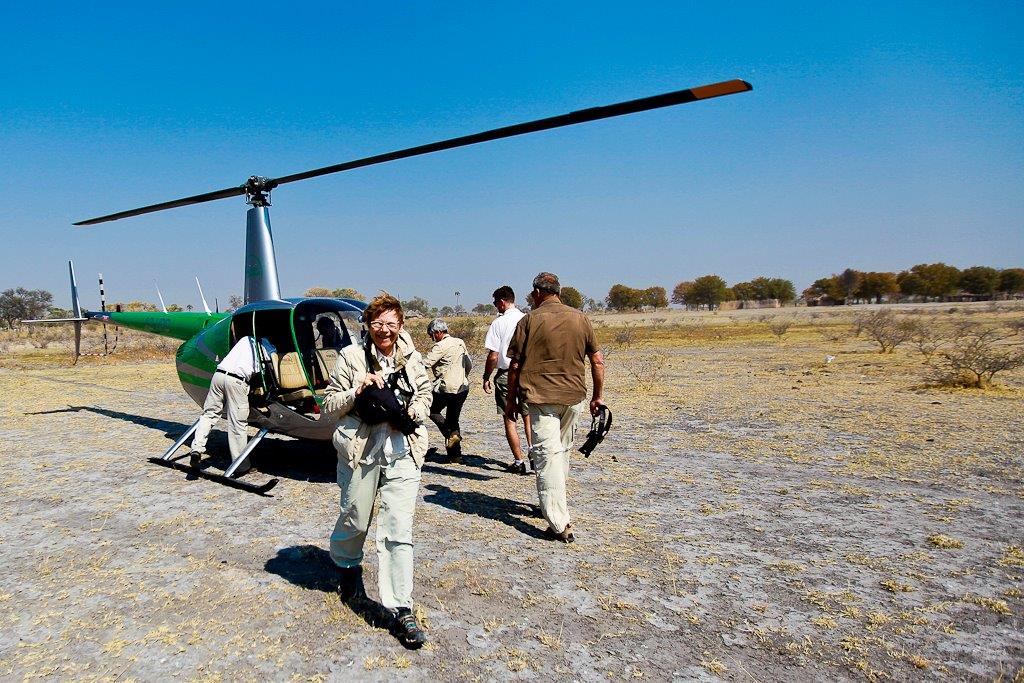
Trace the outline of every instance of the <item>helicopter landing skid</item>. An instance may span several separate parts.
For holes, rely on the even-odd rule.
[[[234,488],[265,496],[273,488],[279,483],[279,479],[274,478],[263,484],[256,485],[233,478],[234,473],[255,448],[269,433],[269,429],[263,428],[251,439],[242,452],[229,466],[223,475],[210,472],[172,460],[173,455],[189,436],[193,434],[198,426],[198,420],[160,458],[154,457],[147,459],[152,463],[178,470]]]
[[[214,481],[223,485],[264,496],[279,483],[279,479],[274,478],[265,483],[258,485],[195,468],[183,463],[153,457],[148,459],[149,462],[188,473],[207,480]]]

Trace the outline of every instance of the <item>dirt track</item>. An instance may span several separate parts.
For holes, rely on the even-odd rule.
[[[825,367],[821,343],[797,342],[613,351],[608,400],[616,410],[617,429],[590,461],[575,459],[570,502],[579,531],[577,544],[566,547],[541,539],[532,479],[503,473],[506,451],[490,398],[474,390],[464,422],[469,456],[463,464],[427,463],[417,517],[417,596],[433,640],[426,650],[408,653],[372,621],[369,608],[355,613],[332,594],[325,542],[337,511],[333,451],[278,438],[259,447],[249,478],[283,477],[272,498],[261,498],[148,465],[196,415],[166,362],[84,367],[0,368],[0,469],[5,570],[0,580],[0,679],[51,678],[84,680],[223,679],[521,679],[798,680],[926,677],[989,680],[1023,675],[1024,564],[1021,407],[1024,373],[1006,375],[1003,389],[984,393],[920,388],[913,360],[853,350]],[[663,383],[648,391],[635,391],[628,371],[653,354],[668,356]],[[369,554],[367,588],[375,596],[375,558]],[[211,451],[226,453],[224,439],[213,438]]]

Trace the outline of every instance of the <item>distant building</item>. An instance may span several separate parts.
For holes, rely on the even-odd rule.
[[[768,299],[764,300],[738,300],[721,302],[718,310],[726,311],[744,309],[758,309],[781,308],[781,302],[777,299]]]

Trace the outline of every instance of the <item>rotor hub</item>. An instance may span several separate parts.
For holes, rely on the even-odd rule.
[[[242,187],[246,196],[246,203],[256,207],[271,206],[270,193],[278,184],[272,179],[254,175],[249,177],[245,184]]]

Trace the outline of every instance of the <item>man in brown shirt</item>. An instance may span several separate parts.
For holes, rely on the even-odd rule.
[[[603,402],[604,361],[589,319],[581,311],[562,304],[559,297],[560,285],[556,275],[542,271],[533,281],[533,310],[520,320],[508,348],[510,362],[506,416],[514,421],[520,409],[517,394],[526,405],[532,423],[533,439],[530,451],[537,473],[537,488],[542,513],[549,524],[547,532],[550,537],[569,543],[574,541],[565,490],[575,425],[584,408],[586,396],[585,357],[590,359],[593,388],[589,406],[591,414],[596,415]]]

